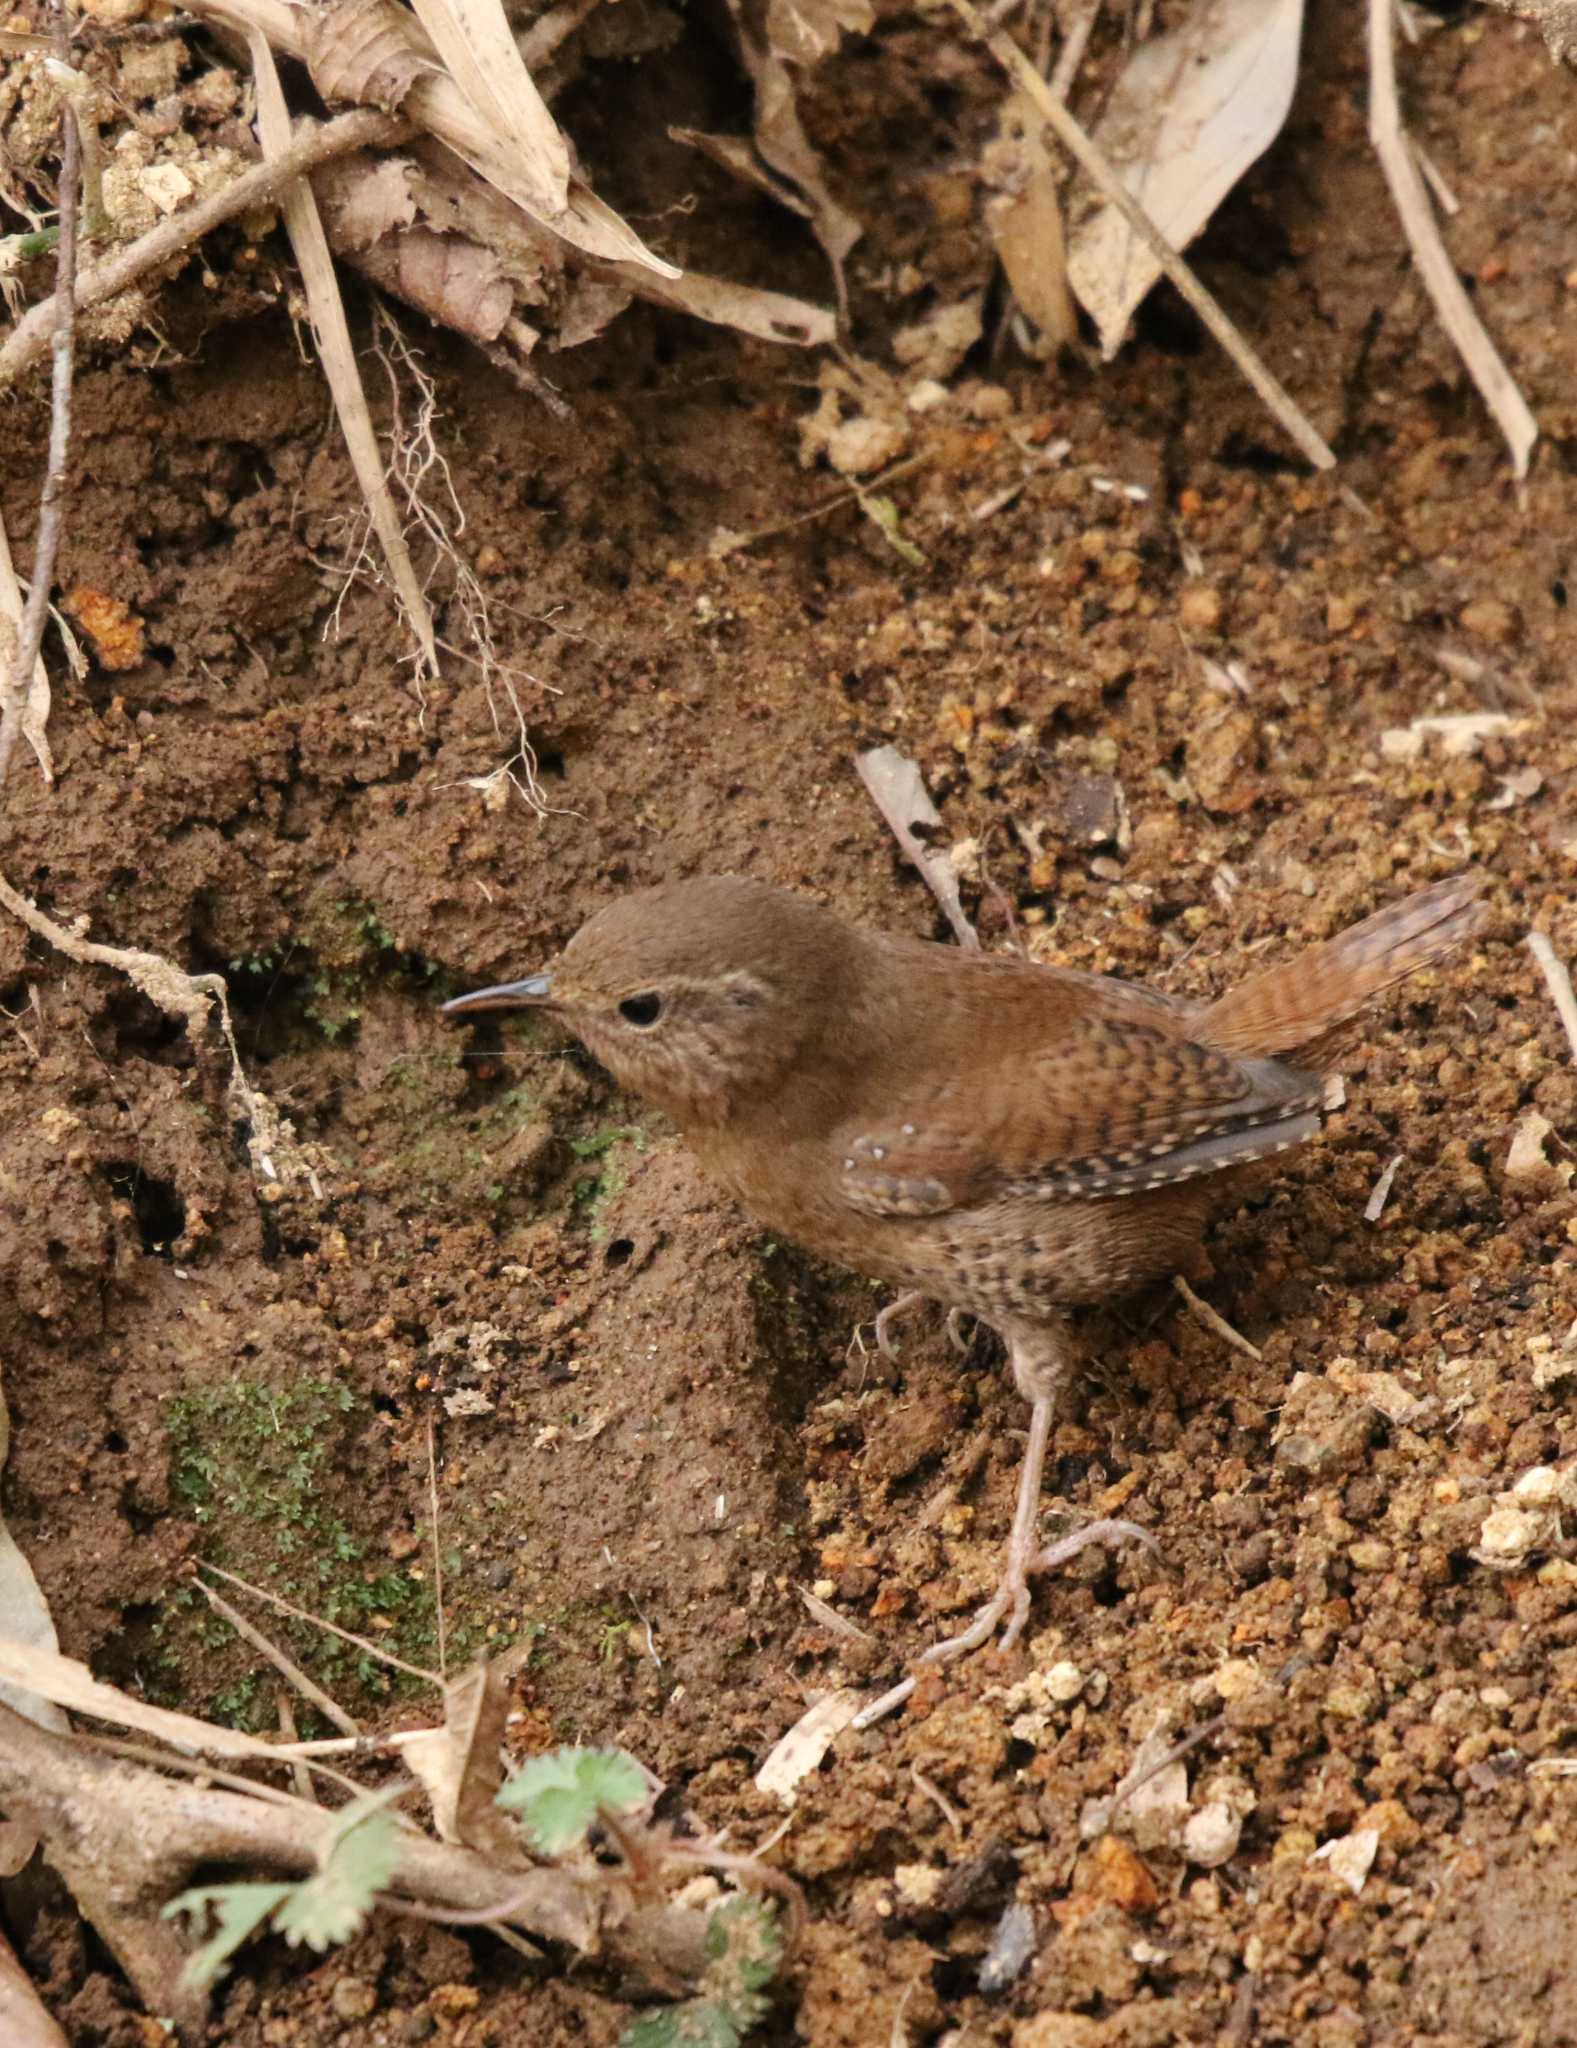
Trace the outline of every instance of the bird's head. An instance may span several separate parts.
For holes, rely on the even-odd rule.
[[[582,927],[550,970],[458,997],[442,1007],[450,1017],[525,1007],[547,1011],[571,1030],[620,1083],[686,1123],[723,1123],[743,1099],[775,1085],[793,1063],[810,1031],[821,1029],[838,999],[851,935],[831,914],[768,884],[736,878],[706,877],[646,889],[609,904]]]

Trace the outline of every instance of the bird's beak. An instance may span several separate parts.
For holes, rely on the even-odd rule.
[[[553,977],[548,973],[538,973],[514,982],[485,988],[459,996],[443,1004],[440,1013],[447,1016],[468,1015],[477,1012],[547,1005],[552,1003]]]

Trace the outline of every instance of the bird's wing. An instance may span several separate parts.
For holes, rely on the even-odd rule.
[[[1010,1063],[932,1080],[917,1077],[895,1117],[851,1123],[836,1135],[843,1199],[863,1213],[885,1216],[937,1214],[998,1199],[1102,1199],[1158,1187],[1251,1161],[1298,1144],[1318,1130],[1324,1088],[1320,1079],[1267,1059],[1240,1059],[1139,1018],[1087,1015],[1054,1042]]]

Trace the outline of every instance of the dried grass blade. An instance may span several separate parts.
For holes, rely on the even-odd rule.
[[[1402,125],[1398,102],[1392,22],[1393,0],[1369,0],[1370,136],[1407,235],[1413,258],[1441,321],[1508,444],[1515,477],[1524,478],[1539,431],[1538,424],[1494,344],[1476,314],[1442,240],[1420,169]]]
[[[485,123],[506,143],[522,175],[541,196],[540,203],[549,222],[568,205],[571,165],[567,144],[524,64],[498,0],[413,0],[415,12],[426,28],[450,74]]]
[[[298,180],[280,195],[280,204],[307,295],[319,350],[349,451],[402,608],[420,649],[423,676],[437,677],[439,670],[434,624],[412,562],[386,480],[383,461],[356,362],[331,255],[315,199],[306,183]],[[248,35],[257,87],[259,133],[265,156],[275,157],[291,146],[290,120],[270,44],[262,32],[254,27]]]

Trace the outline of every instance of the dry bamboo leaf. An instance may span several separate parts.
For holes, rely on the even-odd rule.
[[[1181,29],[1143,45],[1126,66],[1094,138],[1173,249],[1182,249],[1204,227],[1223,198],[1279,133],[1291,103],[1297,75],[1303,0],[1204,0]],[[1107,204],[1081,225],[1072,238],[1068,268],[1072,289],[1097,323],[1104,357],[1115,356],[1134,310],[1161,274],[1160,266],[1114,206]]]
[[[281,209],[306,292],[319,351],[349,452],[406,621],[417,642],[425,675],[439,674],[434,625],[389,491],[381,454],[361,380],[323,225],[311,187],[299,180],[281,194]],[[259,136],[266,155],[277,155],[291,144],[290,120],[270,45],[260,30],[253,29],[248,36],[257,88]]]
[[[120,1727],[133,1729],[188,1753],[238,1757],[277,1757],[275,1747],[257,1737],[138,1700],[94,1678],[85,1665],[44,1647],[0,1638],[0,1684],[23,1689],[63,1708]]]
[[[1077,321],[1069,286],[1061,201],[1052,158],[1041,125],[1020,93],[1012,93],[1004,106],[998,139],[986,150],[981,172],[998,190],[986,203],[985,218],[995,249],[1019,306],[1033,326],[1047,356],[1076,339]]]
[[[460,157],[533,220],[592,257],[638,265],[660,277],[677,279],[679,271],[647,248],[636,233],[572,174],[563,200],[556,199],[527,172],[525,154],[509,134],[495,129],[447,71],[421,72],[405,95],[401,112]],[[195,13],[228,24],[247,37],[262,33],[273,50],[307,61],[309,37],[308,11],[289,0],[192,0]]]
[[[58,1638],[50,1609],[31,1566],[4,1523],[0,1520],[0,1638],[57,1654]],[[69,1735],[70,1722],[58,1706],[34,1691],[0,1683],[0,1700],[42,1728]],[[0,1877],[14,1876],[32,1858],[38,1839],[22,1824],[0,1819]],[[0,1471],[8,1459],[10,1440],[9,1411],[0,1391]]]
[[[680,309],[698,318],[767,340],[809,347],[828,345],[837,337],[836,319],[829,310],[804,300],[691,271],[670,279],[657,277],[628,265],[608,266],[608,273],[645,298]]]
[[[308,12],[302,52],[315,84],[330,104],[343,99],[396,111],[418,76],[440,71],[430,45],[409,14],[383,0],[340,0],[319,13]]]
[[[821,346],[835,339],[836,327],[832,313],[807,301],[694,272],[660,275],[644,264],[587,262],[575,266],[580,275],[564,283],[566,257],[563,242],[528,218],[491,185],[477,183],[446,150],[429,143],[415,146],[417,169],[412,185],[421,215],[434,227],[470,234],[497,255],[518,296],[535,305],[556,305],[566,333],[587,338],[619,310],[610,294],[636,295],[779,345]],[[552,321],[539,323],[551,334]]]
[[[412,0],[415,10],[460,90],[518,166],[518,174],[538,199],[531,209],[552,222],[568,205],[571,169],[568,145],[527,71],[499,0]]]

